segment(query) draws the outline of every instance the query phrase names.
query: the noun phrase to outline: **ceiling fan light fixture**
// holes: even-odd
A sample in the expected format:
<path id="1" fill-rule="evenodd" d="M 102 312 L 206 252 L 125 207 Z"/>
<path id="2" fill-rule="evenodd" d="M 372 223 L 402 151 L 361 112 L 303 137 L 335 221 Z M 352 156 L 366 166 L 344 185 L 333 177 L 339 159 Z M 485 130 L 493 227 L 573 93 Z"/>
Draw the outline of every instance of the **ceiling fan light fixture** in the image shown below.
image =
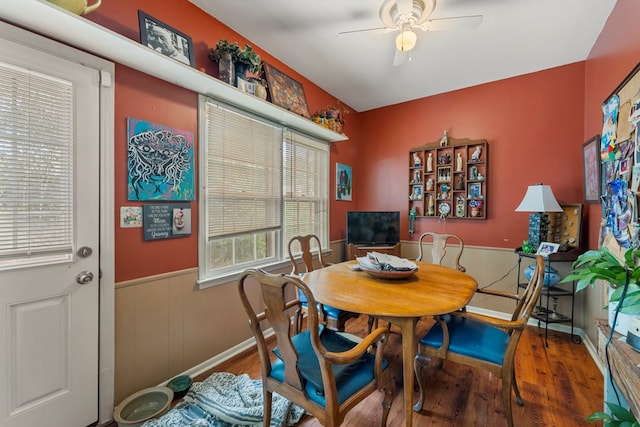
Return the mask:
<path id="1" fill-rule="evenodd" d="M 410 30 L 402 30 L 398 35 L 395 40 L 397 50 L 404 52 L 410 51 L 415 47 L 417 39 L 417 35 L 414 31 Z"/>

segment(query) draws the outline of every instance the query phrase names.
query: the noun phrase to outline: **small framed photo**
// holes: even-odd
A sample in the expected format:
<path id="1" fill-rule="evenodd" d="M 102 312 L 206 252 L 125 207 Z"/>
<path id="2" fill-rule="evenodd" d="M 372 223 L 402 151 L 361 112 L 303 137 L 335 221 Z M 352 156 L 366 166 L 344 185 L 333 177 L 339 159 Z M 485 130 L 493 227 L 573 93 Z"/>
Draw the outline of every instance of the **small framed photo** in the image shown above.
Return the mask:
<path id="1" fill-rule="evenodd" d="M 601 174 L 599 148 L 600 146 L 599 135 L 596 135 L 583 144 L 583 165 L 584 187 L 584 200 L 588 203 L 600 203 Z"/>
<path id="2" fill-rule="evenodd" d="M 138 12 L 140 32 L 140 42 L 150 48 L 176 60 L 190 66 L 195 66 L 194 53 L 192 41 L 191 37 L 173 28 L 140 10 Z"/>
<path id="3" fill-rule="evenodd" d="M 553 253 L 557 252 L 559 248 L 559 244 L 557 243 L 546 242 L 542 242 L 539 247 L 537 253 L 537 255 L 542 255 L 543 257 L 547 257 Z"/>
<path id="4" fill-rule="evenodd" d="M 478 199 L 483 197 L 481 188 L 481 183 L 470 183 L 469 186 L 469 192 L 468 197 L 471 199 Z"/>

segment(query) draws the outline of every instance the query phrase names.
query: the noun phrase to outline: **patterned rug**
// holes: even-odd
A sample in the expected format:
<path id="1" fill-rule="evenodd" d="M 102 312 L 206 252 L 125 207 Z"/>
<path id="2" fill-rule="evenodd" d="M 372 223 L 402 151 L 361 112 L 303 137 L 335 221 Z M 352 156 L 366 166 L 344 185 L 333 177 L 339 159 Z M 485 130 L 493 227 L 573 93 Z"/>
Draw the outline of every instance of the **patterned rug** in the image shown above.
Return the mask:
<path id="1" fill-rule="evenodd" d="M 187 394 L 180 403 L 160 418 L 150 420 L 144 423 L 141 427 L 229 427 L 262 425 L 263 415 L 263 405 L 262 384 L 261 380 L 253 380 L 246 374 L 238 376 L 228 373 L 214 373 L 203 382 L 194 383 Z M 296 424 L 305 413 L 304 409 L 293 404 L 283 397 L 273 392 L 271 427 L 287 427 Z"/>

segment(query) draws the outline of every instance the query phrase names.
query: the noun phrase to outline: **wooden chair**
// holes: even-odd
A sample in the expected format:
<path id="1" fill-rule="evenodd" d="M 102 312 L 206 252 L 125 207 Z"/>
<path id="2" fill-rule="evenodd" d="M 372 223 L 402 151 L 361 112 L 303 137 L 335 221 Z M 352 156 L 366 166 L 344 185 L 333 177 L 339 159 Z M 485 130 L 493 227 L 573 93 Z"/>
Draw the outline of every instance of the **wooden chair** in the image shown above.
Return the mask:
<path id="1" fill-rule="evenodd" d="M 317 310 L 308 310 L 307 329 L 296 334 L 292 322 L 292 313 L 301 303 L 300 299 L 287 299 L 292 293 L 286 288 L 293 287 L 305 296 L 311 306 L 317 304 L 310 290 L 299 278 L 289 275 L 275 275 L 253 269 L 244 272 L 239 278 L 238 289 L 242 303 L 249 317 L 249 323 L 256 339 L 261 367 L 264 401 L 264 427 L 270 426 L 272 399 L 272 393 L 275 392 L 308 411 L 323 425 L 336 427 L 340 425 L 348 411 L 376 390 L 384 391 L 381 425 L 385 427 L 395 392 L 395 383 L 388 369 L 388 363 L 382 358 L 384 345 L 389 331 L 385 328 L 378 328 L 359 342 L 355 342 L 343 334 L 329 329 L 319 322 L 319 316 Z M 271 327 L 275 335 L 277 347 L 270 352 L 262 327 Z M 251 302 L 261 301 L 259 309 L 255 309 Z M 366 350 L 372 346 L 376 348 L 375 355 Z"/>
<path id="2" fill-rule="evenodd" d="M 524 292 L 519 295 L 502 291 L 485 289 L 477 292 L 514 299 L 517 303 L 510 320 L 508 320 L 461 311 L 439 317 L 434 325 L 420 341 L 414 363 L 420 394 L 418 401 L 413 410 L 421 411 L 426 397 L 425 372 L 430 360 L 435 357 L 439 368 L 445 359 L 454 362 L 487 370 L 502 379 L 502 391 L 505 411 L 509 427 L 513 427 L 513 418 L 511 400 L 511 389 L 515 392 L 517 403 L 522 406 L 524 402 L 519 391 L 515 375 L 515 359 L 518 343 L 543 288 L 544 278 L 544 259 L 538 255 L 534 272 Z"/>
<path id="3" fill-rule="evenodd" d="M 302 263 L 305 269 L 304 272 L 309 272 L 314 270 L 314 263 L 312 246 L 318 249 L 318 265 L 322 268 L 332 264 L 325 261 L 323 257 L 320 240 L 316 235 L 310 234 L 303 236 L 295 236 L 291 238 L 288 244 L 288 252 L 292 268 L 291 274 L 296 275 L 303 273 L 299 268 L 296 255 L 301 254 Z M 344 331 L 346 321 L 352 318 L 358 317 L 358 313 L 353 313 L 337 309 L 333 307 L 320 305 L 323 316 L 328 328 L 338 331 Z M 301 324 L 303 314 L 308 308 L 303 296 L 301 296 L 303 306 L 296 319 L 297 325 Z"/>
<path id="4" fill-rule="evenodd" d="M 460 264 L 460 259 L 464 248 L 464 244 L 462 240 L 458 235 L 452 234 L 444 234 L 433 232 L 425 232 L 419 237 L 418 244 L 419 253 L 416 259 L 418 261 L 423 261 L 424 254 L 423 251 L 423 243 L 431 238 L 432 244 L 431 252 L 432 256 L 432 263 L 441 265 L 444 258 L 447 252 L 447 244 L 451 241 L 455 242 L 458 246 L 457 252 L 455 256 L 455 266 L 458 271 L 466 272 L 466 268 Z"/>

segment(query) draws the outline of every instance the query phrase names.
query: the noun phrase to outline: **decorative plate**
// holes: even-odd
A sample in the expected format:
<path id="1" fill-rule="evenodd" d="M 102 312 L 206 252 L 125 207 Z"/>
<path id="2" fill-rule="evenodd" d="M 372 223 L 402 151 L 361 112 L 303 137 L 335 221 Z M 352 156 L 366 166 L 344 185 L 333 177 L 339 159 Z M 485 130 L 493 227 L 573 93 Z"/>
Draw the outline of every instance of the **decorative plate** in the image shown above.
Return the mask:
<path id="1" fill-rule="evenodd" d="M 378 278 L 389 280 L 398 280 L 407 278 L 414 274 L 418 271 L 418 268 L 411 270 L 384 270 L 370 269 L 364 268 L 361 266 L 359 267 L 368 274 L 373 277 Z"/>

